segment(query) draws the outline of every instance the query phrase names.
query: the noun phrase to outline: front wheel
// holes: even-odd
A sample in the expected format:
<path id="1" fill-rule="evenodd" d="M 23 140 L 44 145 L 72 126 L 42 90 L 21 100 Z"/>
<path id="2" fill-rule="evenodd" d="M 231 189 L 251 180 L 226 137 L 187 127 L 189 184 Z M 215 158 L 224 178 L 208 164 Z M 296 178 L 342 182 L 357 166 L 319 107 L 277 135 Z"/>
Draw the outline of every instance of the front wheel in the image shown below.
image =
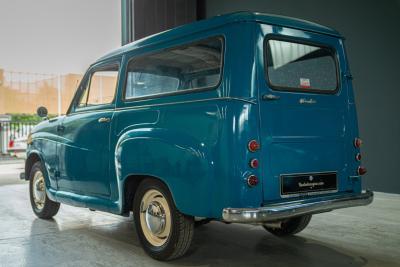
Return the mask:
<path id="1" fill-rule="evenodd" d="M 144 249 L 152 258 L 159 260 L 171 260 L 183 256 L 189 248 L 193 237 L 194 225 L 194 221 L 193 217 L 182 214 L 176 208 L 171 195 L 167 187 L 161 182 L 155 179 L 146 179 L 140 185 L 135 195 L 133 206 L 134 218 L 137 234 Z"/>
<path id="2" fill-rule="evenodd" d="M 294 235 L 300 232 L 306 228 L 309 223 L 311 219 L 312 215 L 305 215 L 301 216 L 288 219 L 285 220 L 280 223 L 280 227 L 272 227 L 265 225 L 263 225 L 264 229 L 277 236 L 282 237 Z"/>
<path id="3" fill-rule="evenodd" d="M 42 219 L 50 219 L 57 214 L 60 206 L 60 203 L 52 201 L 48 197 L 46 193 L 46 188 L 45 184 L 44 171 L 41 162 L 36 162 L 32 167 L 29 178 L 30 196 L 30 200 L 33 212 L 37 215 L 36 216 Z"/>

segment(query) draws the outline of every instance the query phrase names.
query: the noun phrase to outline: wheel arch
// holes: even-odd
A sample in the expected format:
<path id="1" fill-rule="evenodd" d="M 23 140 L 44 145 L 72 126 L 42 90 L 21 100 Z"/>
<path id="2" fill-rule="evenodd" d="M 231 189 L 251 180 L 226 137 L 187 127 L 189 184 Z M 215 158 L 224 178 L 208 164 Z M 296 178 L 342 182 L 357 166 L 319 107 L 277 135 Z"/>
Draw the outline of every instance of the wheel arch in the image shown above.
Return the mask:
<path id="1" fill-rule="evenodd" d="M 43 173 L 45 180 L 46 189 L 47 195 L 52 201 L 57 201 L 55 196 L 48 190 L 51 188 L 51 184 L 47 167 L 44 159 L 42 155 L 39 151 L 35 150 L 31 150 L 28 154 L 27 158 L 25 162 L 25 180 L 29 180 L 30 178 L 30 173 L 34 164 L 37 162 L 40 162 L 42 166 Z"/>
<path id="2" fill-rule="evenodd" d="M 124 196 L 122 212 L 124 214 L 128 214 L 133 208 L 133 201 L 138 188 L 141 183 L 146 179 L 152 179 L 157 180 L 164 184 L 168 189 L 171 195 L 175 205 L 176 205 L 174 197 L 170 187 L 169 187 L 167 183 L 160 178 L 155 176 L 149 175 L 133 174 L 129 174 L 124 180 L 123 187 Z"/>
<path id="3" fill-rule="evenodd" d="M 30 176 L 30 173 L 33 166 L 36 162 L 42 162 L 43 165 L 43 158 L 41 157 L 39 152 L 31 152 L 28 156 L 25 162 L 25 180 L 29 180 Z"/>
<path id="4" fill-rule="evenodd" d="M 156 179 L 164 183 L 170 191 L 175 205 L 180 212 L 184 214 L 201 217 L 211 217 L 211 207 L 205 203 L 204 199 L 212 198 L 209 185 L 214 175 L 212 156 L 208 146 L 203 143 L 192 136 L 180 132 L 157 128 L 159 129 L 137 129 L 126 132 L 118 140 L 115 151 L 115 164 L 119 190 L 120 200 L 120 212 L 126 214 L 131 208 L 134 193 L 141 181 L 148 177 Z"/>

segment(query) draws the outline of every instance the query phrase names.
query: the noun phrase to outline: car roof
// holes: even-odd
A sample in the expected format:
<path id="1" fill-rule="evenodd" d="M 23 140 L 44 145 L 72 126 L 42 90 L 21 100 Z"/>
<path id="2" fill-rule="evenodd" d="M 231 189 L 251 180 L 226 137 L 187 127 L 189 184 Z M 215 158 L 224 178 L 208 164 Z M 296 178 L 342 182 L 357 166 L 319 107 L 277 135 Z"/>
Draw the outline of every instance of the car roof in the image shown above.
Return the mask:
<path id="1" fill-rule="evenodd" d="M 181 26 L 155 34 L 149 36 L 130 43 L 112 51 L 96 61 L 98 62 L 114 57 L 138 48 L 166 41 L 212 28 L 220 27 L 224 25 L 239 22 L 256 22 L 280 26 L 314 32 L 333 36 L 343 38 L 337 30 L 309 21 L 284 16 L 250 12 L 237 12 L 218 16 L 208 19 L 195 22 Z"/>

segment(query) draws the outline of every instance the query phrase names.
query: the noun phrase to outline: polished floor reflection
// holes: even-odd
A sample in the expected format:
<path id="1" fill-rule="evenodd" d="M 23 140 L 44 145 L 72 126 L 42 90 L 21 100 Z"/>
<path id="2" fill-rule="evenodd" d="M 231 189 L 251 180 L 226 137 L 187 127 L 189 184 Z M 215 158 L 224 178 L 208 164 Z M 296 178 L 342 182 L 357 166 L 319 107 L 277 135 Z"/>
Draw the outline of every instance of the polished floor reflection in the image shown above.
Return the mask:
<path id="1" fill-rule="evenodd" d="M 36 218 L 31 211 L 28 199 L 28 188 L 26 184 L 0 186 L 0 266 L 168 266 L 325 266 L 400 266 L 400 196 L 378 193 L 375 201 L 370 207 L 354 208 L 314 216 L 308 228 L 296 237 L 281 239 L 274 237 L 258 226 L 225 224 L 214 222 L 196 229 L 194 240 L 187 256 L 178 260 L 166 263 L 154 261 L 147 256 L 139 245 L 131 218 L 126 218 L 80 208 L 76 208 L 63 205 L 57 216 L 52 221 L 44 221 Z"/>

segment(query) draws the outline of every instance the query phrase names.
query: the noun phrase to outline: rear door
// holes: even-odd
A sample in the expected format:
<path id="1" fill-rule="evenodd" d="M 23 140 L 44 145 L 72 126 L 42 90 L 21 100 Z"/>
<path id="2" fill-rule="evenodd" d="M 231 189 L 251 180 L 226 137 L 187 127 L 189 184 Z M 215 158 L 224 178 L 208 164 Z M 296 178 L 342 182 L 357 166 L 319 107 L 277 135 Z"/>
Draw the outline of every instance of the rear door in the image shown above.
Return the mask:
<path id="1" fill-rule="evenodd" d="M 347 90 L 340 78 L 340 67 L 343 63 L 341 41 L 337 37 L 267 25 L 260 25 L 261 29 L 258 41 L 258 85 L 260 92 L 260 106 L 262 149 L 263 153 L 263 192 L 265 201 L 273 201 L 283 198 L 305 196 L 343 191 L 347 189 L 347 158 L 346 154 L 348 113 L 347 108 Z"/>

